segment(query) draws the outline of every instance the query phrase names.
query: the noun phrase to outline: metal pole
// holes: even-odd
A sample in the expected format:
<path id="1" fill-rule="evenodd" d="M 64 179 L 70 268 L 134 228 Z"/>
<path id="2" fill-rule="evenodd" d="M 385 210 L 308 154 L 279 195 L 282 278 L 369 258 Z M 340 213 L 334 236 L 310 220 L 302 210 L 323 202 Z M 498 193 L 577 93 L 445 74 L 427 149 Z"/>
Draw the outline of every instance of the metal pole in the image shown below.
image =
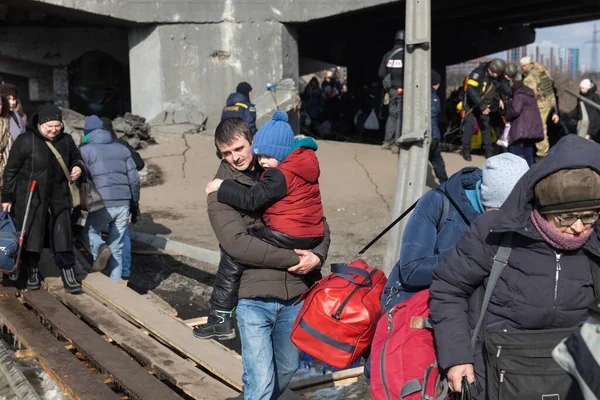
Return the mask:
<path id="1" fill-rule="evenodd" d="M 574 92 L 567 88 L 564 88 L 565 92 L 575 97 L 581 101 L 592 106 L 599 110 L 600 110 L 600 104 L 595 103 L 595 102 L 584 97 Z"/>
<path id="2" fill-rule="evenodd" d="M 403 114 L 403 130 L 400 140 L 400 148 L 396 191 L 391 221 L 395 220 L 402 212 L 410 207 L 423 193 L 427 175 L 431 125 L 430 115 L 431 97 L 431 58 L 430 54 L 431 28 L 431 0 L 406 0 L 406 23 L 405 27 L 406 37 Z M 399 257 L 402 233 L 407 220 L 406 218 L 390 231 L 384 258 L 383 270 L 388 276 Z"/>

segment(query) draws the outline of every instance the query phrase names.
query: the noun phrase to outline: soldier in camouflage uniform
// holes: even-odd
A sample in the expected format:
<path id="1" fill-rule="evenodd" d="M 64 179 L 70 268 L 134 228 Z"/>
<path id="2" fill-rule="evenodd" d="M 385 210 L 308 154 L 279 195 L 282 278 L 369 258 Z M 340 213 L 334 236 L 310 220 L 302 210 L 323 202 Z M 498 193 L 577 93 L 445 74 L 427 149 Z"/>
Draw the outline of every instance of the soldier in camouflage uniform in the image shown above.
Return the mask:
<path id="1" fill-rule="evenodd" d="M 537 157 L 541 158 L 546 156 L 549 150 L 549 145 L 547 123 L 548 117 L 552 111 L 552 121 L 555 125 L 559 122 L 559 118 L 554 89 L 554 83 L 550 75 L 542 65 L 538 63 L 534 63 L 530 57 L 523 57 L 520 62 L 522 70 L 525 75 L 524 84 L 533 90 L 536 96 L 536 100 L 543 124 L 544 134 L 544 139 L 536 144 L 537 150 Z"/>

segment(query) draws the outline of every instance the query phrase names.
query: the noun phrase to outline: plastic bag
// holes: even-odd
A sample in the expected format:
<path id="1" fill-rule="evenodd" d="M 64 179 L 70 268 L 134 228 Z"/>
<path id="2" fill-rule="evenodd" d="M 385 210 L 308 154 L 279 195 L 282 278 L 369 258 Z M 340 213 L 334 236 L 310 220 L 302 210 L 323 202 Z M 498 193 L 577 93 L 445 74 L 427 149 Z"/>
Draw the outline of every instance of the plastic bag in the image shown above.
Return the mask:
<path id="1" fill-rule="evenodd" d="M 380 128 L 378 119 L 374 109 L 373 109 L 365 121 L 364 126 L 365 130 L 371 130 L 378 131 Z"/>
<path id="2" fill-rule="evenodd" d="M 496 142 L 496 144 L 502 147 L 507 148 L 508 148 L 510 144 L 509 135 L 511 124 L 507 123 L 501 136 Z"/>

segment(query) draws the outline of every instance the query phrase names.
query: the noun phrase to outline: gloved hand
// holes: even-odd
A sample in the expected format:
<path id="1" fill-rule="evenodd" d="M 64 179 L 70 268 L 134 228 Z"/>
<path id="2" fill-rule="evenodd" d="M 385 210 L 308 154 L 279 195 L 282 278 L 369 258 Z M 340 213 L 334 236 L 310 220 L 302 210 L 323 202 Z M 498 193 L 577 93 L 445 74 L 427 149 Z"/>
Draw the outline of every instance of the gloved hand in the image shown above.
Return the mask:
<path id="1" fill-rule="evenodd" d="M 134 224 L 137 223 L 141 214 L 141 212 L 139 207 L 139 203 L 136 203 L 132 201 L 130 205 L 131 222 Z"/>

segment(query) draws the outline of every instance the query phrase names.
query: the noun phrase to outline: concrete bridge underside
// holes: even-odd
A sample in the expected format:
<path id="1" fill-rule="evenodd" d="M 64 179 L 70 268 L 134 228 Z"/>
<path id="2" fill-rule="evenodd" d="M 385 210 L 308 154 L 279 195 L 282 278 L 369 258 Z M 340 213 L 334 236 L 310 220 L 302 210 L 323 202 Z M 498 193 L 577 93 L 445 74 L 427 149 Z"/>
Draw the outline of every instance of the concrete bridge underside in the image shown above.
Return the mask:
<path id="1" fill-rule="evenodd" d="M 260 92 L 266 83 L 314 71 L 300 70 L 300 57 L 349 66 L 350 77 L 357 84 L 374 80 L 381 56 L 391 47 L 394 32 L 404 26 L 404 1 L 376 0 L 354 0 L 331 2 L 320 0 L 226 0 L 222 1 L 78 0 L 3 0 L 0 6 L 0 72 L 25 76 L 37 84 L 39 100 L 48 100 L 54 92 L 54 100 L 65 102 L 64 81 L 67 66 L 88 51 L 103 51 L 129 70 L 132 111 L 151 119 L 165 111 L 182 110 L 199 110 L 209 116 L 209 127 L 215 127 L 225 97 L 239 81 L 247 80 Z M 432 0 L 432 55 L 434 68 L 442 70 L 443 66 L 533 42 L 536 28 L 596 19 L 600 19 L 600 3 L 596 0 L 532 0 L 528 1 L 504 0 L 490 4 L 489 0 Z"/>

